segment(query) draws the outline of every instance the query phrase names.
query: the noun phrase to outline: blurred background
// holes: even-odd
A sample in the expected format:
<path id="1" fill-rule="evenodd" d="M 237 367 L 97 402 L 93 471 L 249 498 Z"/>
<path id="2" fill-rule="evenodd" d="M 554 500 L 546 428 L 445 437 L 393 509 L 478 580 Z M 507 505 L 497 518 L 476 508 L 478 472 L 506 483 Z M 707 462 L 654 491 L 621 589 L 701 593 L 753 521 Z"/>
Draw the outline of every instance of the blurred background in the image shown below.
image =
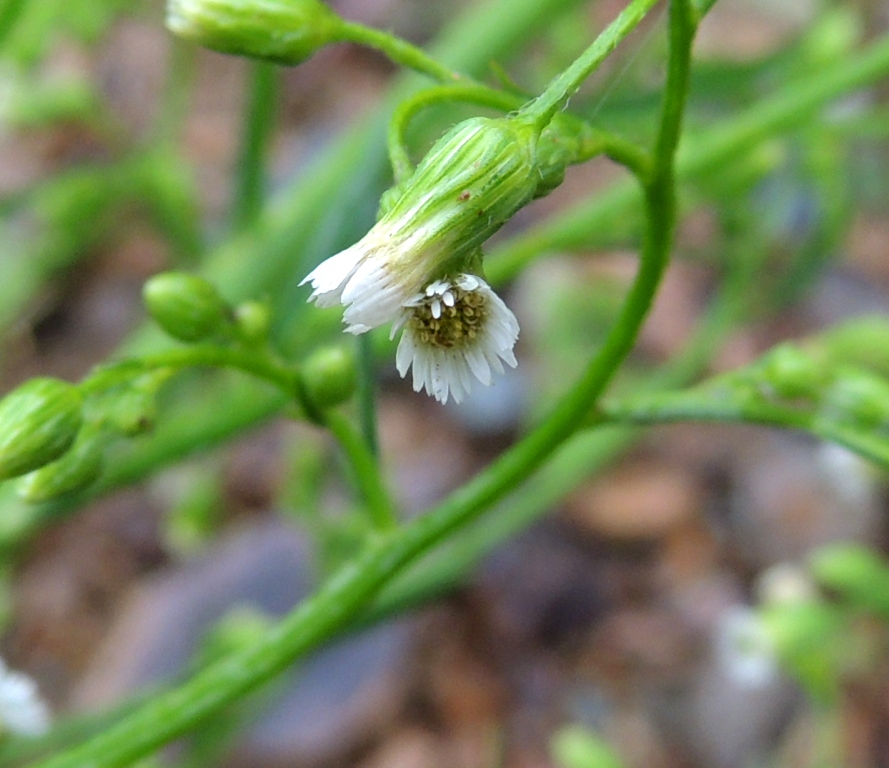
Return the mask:
<path id="1" fill-rule="evenodd" d="M 843 653 L 815 654 L 810 673 L 784 668 L 750 607 L 815 590 L 805 566 L 811 551 L 840 540 L 886 550 L 889 503 L 885 476 L 850 453 L 803 435 L 756 427 L 679 425 L 621 434 L 574 449 L 567 478 L 540 480 L 538 506 L 456 586 L 429 603 L 334 644 L 156 759 L 159 766 L 424 768 L 627 766 L 662 768 L 841 765 L 889 766 L 889 631 L 878 621 L 848 628 Z M 0 5 L 0 391 L 40 374 L 77 380 L 110 355 L 153 342 L 140 297 L 145 278 L 168 268 L 203 270 L 233 299 L 254 296 L 272 302 L 280 348 L 296 358 L 320 338 L 337 339 L 339 320 L 303 307 L 307 292 L 296 287 L 311 265 L 367 230 L 387 180 L 378 159 L 366 161 L 332 197 L 320 186 L 312 228 L 287 229 L 293 185 L 348 131 L 364 131 L 398 72 L 378 53 L 349 45 L 332 46 L 297 68 L 283 69 L 204 51 L 171 38 L 157 0 L 48 0 L 23 6 Z M 60 740 L 79 739 L 113 709 L 249 637 L 306 595 L 354 542 L 349 490 L 332 444 L 317 430 L 273 417 L 278 408 L 226 376 L 202 373 L 163 396 L 155 436 L 121 448 L 111 479 L 96 496 L 34 509 L 0 494 L 0 650 L 9 665 L 32 675 L 59 718 L 74 718 Z M 858 315 L 889 314 L 889 89 L 883 80 L 683 185 L 676 257 L 624 379 L 631 383 L 684 353 L 705 314 L 721 306 L 728 318 L 702 348 L 701 374 L 744 366 L 781 340 L 805 338 Z M 638 213 L 628 209 L 603 230 L 559 242 L 509 281 L 506 292 L 522 326 L 518 369 L 459 407 L 440 407 L 399 380 L 380 342 L 380 453 L 405 515 L 418 514 L 489 462 L 561 391 L 599 343 L 634 272 Z M 848 2 L 720 0 L 701 28 L 688 119 L 688 152 L 707 131 L 887 34 L 889 10 L 882 0 Z M 570 106 L 599 124 L 643 140 L 653 133 L 666 49 L 661 8 L 619 48 Z M 505 77 L 530 94 L 538 91 L 620 11 L 624 2 L 570 2 L 530 39 L 490 58 L 485 79 Z M 415 0 L 342 0 L 330 3 L 344 16 L 428 44 L 465 3 Z M 524 233 L 626 175 L 604 159 L 571 170 L 563 187 L 520 213 L 491 246 L 492 264 L 514 252 Z M 252 108 L 265 115 L 268 209 L 258 211 L 242 193 L 246 124 Z M 571 763 L 552 742 L 565 726 L 581 726 L 608 745 L 620 762 Z M 473 108 L 436 108 L 411 136 L 417 151 Z M 0 765 L 20 765 L 34 754 L 0 750 Z"/>

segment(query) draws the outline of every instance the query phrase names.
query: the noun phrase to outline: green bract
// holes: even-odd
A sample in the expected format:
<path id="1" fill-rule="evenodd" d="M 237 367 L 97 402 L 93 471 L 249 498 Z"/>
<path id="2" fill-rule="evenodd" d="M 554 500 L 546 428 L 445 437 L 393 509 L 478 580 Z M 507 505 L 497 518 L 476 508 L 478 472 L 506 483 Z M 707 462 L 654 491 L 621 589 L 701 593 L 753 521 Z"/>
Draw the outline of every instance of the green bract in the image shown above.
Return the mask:
<path id="1" fill-rule="evenodd" d="M 479 118 L 464 120 L 446 133 L 429 151 L 405 185 L 401 196 L 392 203 L 378 227 L 385 229 L 388 222 L 408 240 L 422 238 L 427 248 L 438 253 L 438 264 L 453 262 L 455 271 L 462 271 L 466 260 L 507 221 L 536 195 L 541 174 L 537 157 L 538 130 L 517 118 Z M 403 249 L 391 257 L 412 262 L 410 249 Z M 429 279 L 448 273 L 448 267 L 439 267 L 427 275 Z M 415 265 L 404 263 L 405 270 Z"/>
<path id="2" fill-rule="evenodd" d="M 168 334 L 179 340 L 190 342 L 203 340 L 217 333 L 226 322 L 228 308 L 212 285 L 202 278 L 185 273 L 168 272 L 154 276 L 147 281 L 143 290 L 144 301 L 153 318 Z"/>
<path id="3" fill-rule="evenodd" d="M 249 4 L 238 0 L 168 0 L 166 25 L 174 33 L 217 51 L 293 65 L 308 59 L 320 48 L 338 39 L 343 22 L 327 6 L 316 0 L 252 0 Z"/>
<path id="4" fill-rule="evenodd" d="M 76 438 L 82 423 L 82 396 L 76 387 L 61 380 L 49 378 L 40 378 L 31 380 L 14 390 L 0 401 L 0 480 L 18 476 L 39 468 L 57 459 L 68 450 Z"/>

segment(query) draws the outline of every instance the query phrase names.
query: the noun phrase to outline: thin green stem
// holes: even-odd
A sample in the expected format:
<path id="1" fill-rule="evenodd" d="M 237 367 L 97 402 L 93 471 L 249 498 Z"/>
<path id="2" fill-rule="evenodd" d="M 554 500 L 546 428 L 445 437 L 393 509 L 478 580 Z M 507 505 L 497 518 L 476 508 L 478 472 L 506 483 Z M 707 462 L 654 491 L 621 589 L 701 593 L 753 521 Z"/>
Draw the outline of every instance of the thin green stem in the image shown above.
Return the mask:
<path id="1" fill-rule="evenodd" d="M 615 20 L 596 39 L 575 62 L 553 79 L 542 94 L 522 109 L 521 113 L 529 118 L 541 129 L 551 121 L 554 115 L 565 107 L 569 100 L 588 77 L 616 47 L 643 19 L 659 0 L 633 0 Z"/>
<path id="2" fill-rule="evenodd" d="M 369 449 L 364 439 L 352 427 L 349 421 L 339 412 L 332 410 L 324 414 L 323 423 L 337 439 L 348 457 L 362 496 L 366 503 L 375 530 L 383 532 L 393 530 L 398 523 L 393 504 L 385 487 L 375 457 Z"/>
<path id="3" fill-rule="evenodd" d="M 402 102 L 396 110 L 390 123 L 387 139 L 389 155 L 396 183 L 404 182 L 411 174 L 414 168 L 407 149 L 406 132 L 411 121 L 424 109 L 446 101 L 469 103 L 506 112 L 519 109 L 528 101 L 520 95 L 491 88 L 475 81 L 456 84 L 447 84 L 427 89 Z M 650 170 L 650 158 L 647 152 L 635 144 L 609 132 L 594 128 L 580 119 L 566 114 L 562 118 L 569 124 L 572 135 L 581 138 L 574 164 L 581 163 L 601 154 L 628 168 L 642 180 L 646 179 Z"/>
<path id="4" fill-rule="evenodd" d="M 236 171 L 236 194 L 231 215 L 234 229 L 246 229 L 256 221 L 263 207 L 266 184 L 266 160 L 274 126 L 277 96 L 278 74 L 276 65 L 264 62 L 252 62 L 250 70 L 248 103 Z"/>
<path id="5" fill-rule="evenodd" d="M 164 89 L 157 117 L 152 128 L 153 134 L 153 143 L 158 146 L 173 144 L 178 141 L 178 136 L 191 104 L 191 95 L 195 70 L 195 61 L 198 48 L 176 37 L 172 37 L 169 44 L 168 60 L 166 68 Z"/>
<path id="6" fill-rule="evenodd" d="M 677 160 L 677 176 L 682 179 L 695 179 L 712 172 L 724 163 L 742 156 L 769 139 L 809 122 L 817 112 L 833 99 L 873 83 L 889 71 L 889 36 L 885 36 L 865 50 L 846 59 L 829 64 L 815 75 L 808 75 L 804 81 L 794 81 L 779 89 L 770 97 L 742 113 L 698 134 L 680 148 Z M 578 248 L 588 249 L 599 233 L 610 233 L 609 243 L 626 240 L 616 236 L 614 222 L 627 220 L 627 213 L 639 200 L 638 190 L 628 181 L 616 184 L 609 190 L 581 203 L 554 217 L 538 228 L 524 232 L 515 240 L 506 242 L 486 258 L 486 269 L 492 282 L 507 281 L 539 254 L 546 251 L 556 252 Z"/>
<path id="7" fill-rule="evenodd" d="M 517 95 L 495 89 L 473 81 L 468 82 L 452 83 L 426 89 L 401 102 L 392 117 L 387 136 L 388 151 L 396 183 L 400 183 L 410 176 L 413 166 L 406 148 L 406 128 L 419 112 L 433 105 L 448 101 L 469 103 L 504 111 L 518 109 L 526 100 Z"/>
<path id="8" fill-rule="evenodd" d="M 376 361 L 373 348 L 372 338 L 368 333 L 357 338 L 359 379 L 358 386 L 358 399 L 361 429 L 367 448 L 372 456 L 376 456 L 378 452 L 378 441 L 376 397 Z"/>
<path id="9" fill-rule="evenodd" d="M 426 75 L 439 82 L 446 82 L 464 79 L 464 76 L 437 60 L 425 51 L 398 37 L 387 32 L 344 20 L 339 30 L 340 39 L 370 47 L 381 52 L 395 63 Z"/>
<path id="10" fill-rule="evenodd" d="M 5 0 L 0 11 L 0 47 L 6 44 L 16 25 L 26 5 L 26 0 Z"/>
<path id="11" fill-rule="evenodd" d="M 296 371 L 271 359 L 267 355 L 239 349 L 214 345 L 193 345 L 144 356 L 134 360 L 109 365 L 98 369 L 79 386 L 85 394 L 96 393 L 125 382 L 137 374 L 149 370 L 167 369 L 176 371 L 194 367 L 232 368 L 249 374 L 274 385 L 292 398 L 297 396 Z"/>

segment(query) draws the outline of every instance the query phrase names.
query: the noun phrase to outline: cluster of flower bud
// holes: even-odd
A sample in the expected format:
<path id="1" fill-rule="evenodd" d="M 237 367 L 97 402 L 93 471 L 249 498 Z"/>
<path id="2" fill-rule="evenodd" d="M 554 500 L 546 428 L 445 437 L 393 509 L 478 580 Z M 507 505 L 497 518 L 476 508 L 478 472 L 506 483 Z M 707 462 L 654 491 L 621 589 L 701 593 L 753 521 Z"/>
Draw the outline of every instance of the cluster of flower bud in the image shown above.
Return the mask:
<path id="1" fill-rule="evenodd" d="M 750 371 L 754 376 L 760 391 L 770 398 L 777 398 L 813 411 L 819 419 L 853 428 L 868 430 L 889 430 L 889 382 L 869 371 L 852 366 L 840 365 L 824 357 L 790 344 L 782 344 L 771 351 Z"/>
<path id="2" fill-rule="evenodd" d="M 147 281 L 143 290 L 143 297 L 150 315 L 167 334 L 180 341 L 192 343 L 210 340 L 235 341 L 249 347 L 260 346 L 266 342 L 270 327 L 270 313 L 267 305 L 256 301 L 248 301 L 236 307 L 229 306 L 221 297 L 213 285 L 200 276 L 179 272 L 166 272 L 154 276 Z M 349 399 L 356 388 L 356 375 L 353 356 L 340 347 L 327 347 L 314 352 L 304 363 L 300 372 L 302 395 L 308 399 L 310 408 L 318 411 L 335 406 Z"/>
<path id="3" fill-rule="evenodd" d="M 251 345 L 261 344 L 266 341 L 270 328 L 270 313 L 267 305 L 258 301 L 247 301 L 235 307 L 229 305 L 210 282 L 199 276 L 183 272 L 171 271 L 158 274 L 150 278 L 143 287 L 143 300 L 150 315 L 165 332 L 174 339 L 187 343 L 195 343 L 215 339 L 225 340 L 232 339 Z"/>

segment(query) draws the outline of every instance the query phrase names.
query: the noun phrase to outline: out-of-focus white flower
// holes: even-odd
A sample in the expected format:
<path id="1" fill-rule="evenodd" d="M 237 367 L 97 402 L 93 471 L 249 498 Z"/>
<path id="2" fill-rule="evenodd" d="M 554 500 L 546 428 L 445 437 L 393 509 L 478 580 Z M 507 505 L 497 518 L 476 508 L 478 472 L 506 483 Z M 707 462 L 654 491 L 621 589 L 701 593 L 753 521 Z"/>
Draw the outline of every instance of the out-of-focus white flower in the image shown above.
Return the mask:
<path id="1" fill-rule="evenodd" d="M 34 681 L 25 674 L 11 670 L 0 659 L 0 733 L 7 732 L 17 736 L 34 737 L 39 736 L 48 731 L 50 724 L 50 711 L 41 697 Z"/>
<path id="2" fill-rule="evenodd" d="M 392 336 L 404 328 L 396 355 L 396 366 L 402 378 L 413 367 L 413 390 L 423 390 L 443 403 L 451 396 L 458 404 L 470 392 L 473 377 L 485 385 L 491 385 L 494 373 L 504 373 L 503 362 L 514 368 L 517 364 L 513 351 L 519 332 L 518 321 L 506 305 L 482 279 L 474 275 L 462 274 L 451 280 L 436 280 L 404 303 L 400 316 L 393 327 Z"/>
<path id="3" fill-rule="evenodd" d="M 744 688 L 762 688 L 775 678 L 778 668 L 775 644 L 761 616 L 752 608 L 742 605 L 735 605 L 726 610 L 717 624 L 714 642 L 717 659 L 730 678 Z"/>
<path id="4" fill-rule="evenodd" d="M 816 461 L 825 481 L 842 502 L 868 508 L 874 504 L 877 490 L 871 465 L 857 454 L 842 446 L 833 443 L 825 442 L 820 444 L 816 450 Z"/>
<path id="5" fill-rule="evenodd" d="M 764 605 L 786 605 L 812 601 L 817 597 L 818 591 L 808 571 L 795 563 L 783 562 L 772 566 L 763 571 L 756 580 L 756 592 L 759 599 Z"/>

